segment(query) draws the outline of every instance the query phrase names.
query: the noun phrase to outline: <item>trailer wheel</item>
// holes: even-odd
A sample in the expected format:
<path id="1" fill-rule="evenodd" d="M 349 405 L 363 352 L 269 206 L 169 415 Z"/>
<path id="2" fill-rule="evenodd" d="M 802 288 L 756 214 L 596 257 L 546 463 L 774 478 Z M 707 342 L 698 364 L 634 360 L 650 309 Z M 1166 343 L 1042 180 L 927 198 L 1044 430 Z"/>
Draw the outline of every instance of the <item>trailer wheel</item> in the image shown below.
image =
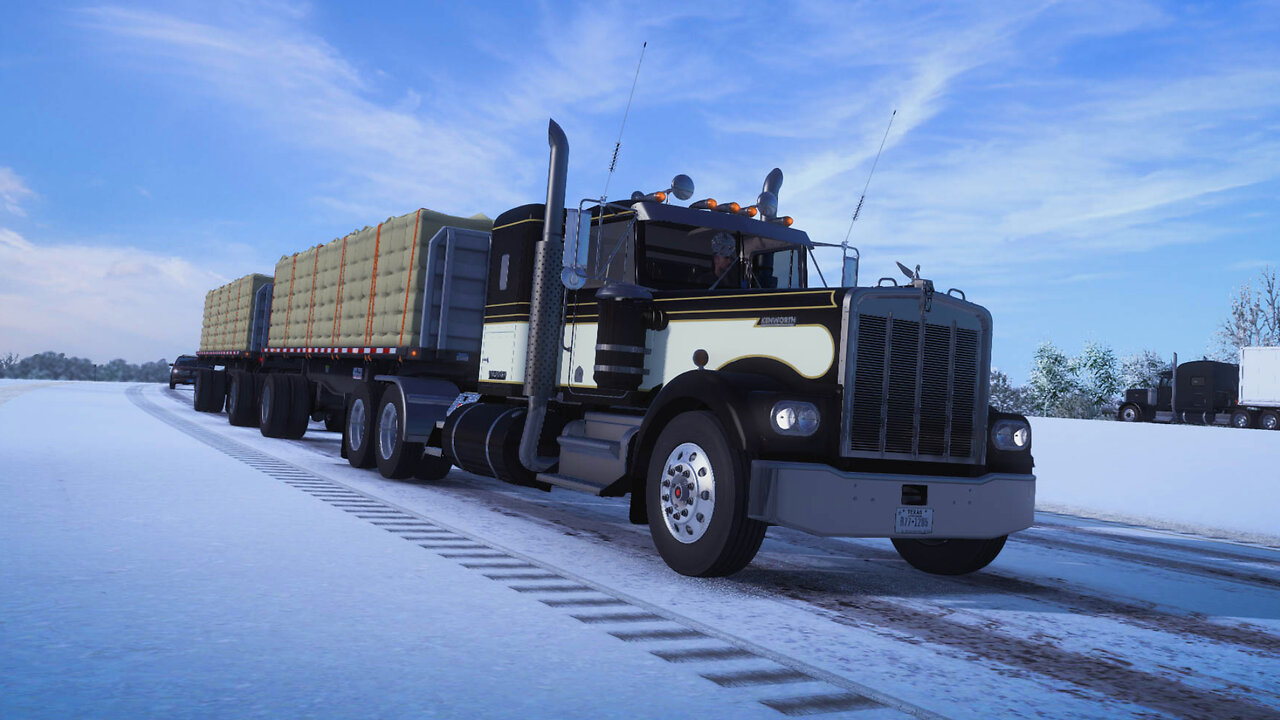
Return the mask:
<path id="1" fill-rule="evenodd" d="M 1143 418 L 1141 409 L 1136 405 L 1130 404 L 1126 404 L 1122 406 L 1117 414 L 1117 418 L 1121 421 L 1126 422 L 1141 422 Z"/>
<path id="2" fill-rule="evenodd" d="M 937 575 L 964 575 L 984 568 L 994 560 L 1002 549 L 1008 535 L 990 539 L 959 539 L 925 540 L 892 538 L 892 543 L 901 557 L 918 570 Z"/>
<path id="3" fill-rule="evenodd" d="M 658 437 L 649 461 L 645 490 L 650 529 L 655 546 L 666 563 L 677 572 L 689 576 L 712 577 L 729 575 L 745 567 L 755 556 L 763 540 L 768 525 L 747 516 L 747 465 L 743 452 L 732 444 L 716 416 L 704 410 L 679 414 L 664 427 Z"/>
<path id="4" fill-rule="evenodd" d="M 1253 416 L 1247 409 L 1237 409 L 1231 413 L 1231 425 L 1236 428 L 1249 428 L 1253 426 Z"/>
<path id="5" fill-rule="evenodd" d="M 1259 421 L 1259 427 L 1268 430 L 1275 430 L 1280 428 L 1280 414 L 1273 410 L 1265 410 L 1260 414 Z"/>
<path id="6" fill-rule="evenodd" d="M 207 368 L 197 371 L 193 404 L 195 410 L 203 412 L 222 412 L 225 400 L 225 374 L 219 371 Z"/>
<path id="7" fill-rule="evenodd" d="M 410 442 L 405 441 L 403 430 L 405 411 L 402 391 L 395 387 L 388 387 L 382 395 L 381 401 L 378 406 L 375 436 L 373 446 L 377 466 L 381 475 L 389 479 L 403 479 L 412 476 L 423 456 L 424 448 L 422 443 Z"/>
<path id="8" fill-rule="evenodd" d="M 298 375 L 288 375 L 288 395 L 289 399 L 284 438 L 290 439 L 301 439 L 305 434 L 310 420 L 311 408 L 311 398 L 310 385 L 304 376 Z"/>
<path id="9" fill-rule="evenodd" d="M 289 376 L 275 373 L 266 376 L 260 391 L 259 402 L 259 425 L 262 436 L 280 438 L 285 437 L 289 412 L 290 388 Z"/>
<path id="10" fill-rule="evenodd" d="M 235 370 L 229 372 L 229 382 L 227 406 L 228 410 L 229 423 L 234 426 L 249 427 L 259 424 L 257 396 L 257 383 L 252 373 L 242 370 Z"/>
<path id="11" fill-rule="evenodd" d="M 382 393 L 382 385 L 374 383 L 363 383 L 350 397 L 347 409 L 343 443 L 349 464 L 358 468 L 372 468 L 376 463 L 373 449 L 375 426 L 375 409 Z"/>

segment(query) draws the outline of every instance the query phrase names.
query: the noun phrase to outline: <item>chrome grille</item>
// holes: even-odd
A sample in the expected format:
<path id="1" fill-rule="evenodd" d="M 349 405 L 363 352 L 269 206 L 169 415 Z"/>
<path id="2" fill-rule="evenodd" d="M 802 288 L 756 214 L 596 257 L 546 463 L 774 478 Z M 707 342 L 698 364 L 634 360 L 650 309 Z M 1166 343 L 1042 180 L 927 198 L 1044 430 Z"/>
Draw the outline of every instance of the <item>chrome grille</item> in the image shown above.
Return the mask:
<path id="1" fill-rule="evenodd" d="M 961 326 L 972 323 L 973 314 L 937 312 L 937 308 L 924 321 L 862 312 L 857 315 L 847 390 L 848 424 L 847 454 L 855 456 L 912 458 L 921 460 L 972 463 L 982 462 L 985 419 L 985 396 L 979 367 L 985 362 L 982 331 Z"/>

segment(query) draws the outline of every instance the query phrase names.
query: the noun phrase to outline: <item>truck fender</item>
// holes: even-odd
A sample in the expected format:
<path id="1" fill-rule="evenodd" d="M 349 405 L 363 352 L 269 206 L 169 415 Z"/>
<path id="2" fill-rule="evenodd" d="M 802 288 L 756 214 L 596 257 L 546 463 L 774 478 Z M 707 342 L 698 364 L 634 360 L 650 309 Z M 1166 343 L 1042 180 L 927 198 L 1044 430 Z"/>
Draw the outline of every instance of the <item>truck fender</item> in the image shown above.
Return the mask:
<path id="1" fill-rule="evenodd" d="M 403 401 L 404 415 L 401 419 L 401 435 L 405 442 L 427 442 L 435 430 L 437 422 L 443 421 L 452 405 L 460 394 L 459 388 L 452 382 L 438 378 L 409 377 L 390 375 L 379 375 L 373 379 L 392 385 L 385 392 L 399 392 Z"/>
<path id="2" fill-rule="evenodd" d="M 630 483 L 630 521 L 636 524 L 647 523 L 644 489 L 650 454 L 662 430 L 671 419 L 683 412 L 703 410 L 712 412 L 724 426 L 731 440 L 738 448 L 747 449 L 747 438 L 753 435 L 752 421 L 748 411 L 747 396 L 750 391 L 773 388 L 780 384 L 775 380 L 763 375 L 705 370 L 694 370 L 683 373 L 664 385 L 650 405 L 635 438 L 634 451 L 630 453 L 628 476 Z"/>

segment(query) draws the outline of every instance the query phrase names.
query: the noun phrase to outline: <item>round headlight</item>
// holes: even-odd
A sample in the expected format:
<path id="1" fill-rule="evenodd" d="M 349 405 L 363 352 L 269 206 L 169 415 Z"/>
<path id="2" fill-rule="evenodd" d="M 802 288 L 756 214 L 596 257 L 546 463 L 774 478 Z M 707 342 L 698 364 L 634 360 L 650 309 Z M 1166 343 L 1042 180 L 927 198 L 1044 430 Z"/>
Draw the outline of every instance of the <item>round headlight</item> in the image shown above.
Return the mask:
<path id="1" fill-rule="evenodd" d="M 992 443 L 998 450 L 1007 451 L 1015 451 L 1026 450 L 1030 445 L 1031 438 L 1029 425 L 1025 422 L 1020 420 L 1003 419 L 996 422 L 992 429 Z"/>
<path id="2" fill-rule="evenodd" d="M 774 405 L 771 411 L 771 421 L 775 431 L 782 435 L 801 436 L 808 436 L 816 432 L 820 423 L 820 415 L 816 406 L 811 403 L 800 401 L 780 401 Z"/>

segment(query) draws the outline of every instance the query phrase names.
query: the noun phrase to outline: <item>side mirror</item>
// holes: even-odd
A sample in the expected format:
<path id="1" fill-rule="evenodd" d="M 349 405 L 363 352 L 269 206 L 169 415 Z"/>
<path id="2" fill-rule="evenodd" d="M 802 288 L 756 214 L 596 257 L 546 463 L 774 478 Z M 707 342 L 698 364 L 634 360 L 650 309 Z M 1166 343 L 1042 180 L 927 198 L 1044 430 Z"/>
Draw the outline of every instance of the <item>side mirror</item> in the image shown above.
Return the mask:
<path id="1" fill-rule="evenodd" d="M 857 287 L 859 257 L 855 255 L 846 255 L 843 260 L 843 265 L 841 287 Z"/>
<path id="2" fill-rule="evenodd" d="M 561 281 L 566 289 L 575 290 L 584 287 L 587 277 L 587 263 L 589 255 L 591 214 L 577 209 L 565 209 L 565 239 L 562 262 Z"/>
<path id="3" fill-rule="evenodd" d="M 693 195 L 695 187 L 693 181 L 688 175 L 682 174 L 678 174 L 672 179 L 671 192 L 676 198 L 682 201 L 686 201 Z"/>

